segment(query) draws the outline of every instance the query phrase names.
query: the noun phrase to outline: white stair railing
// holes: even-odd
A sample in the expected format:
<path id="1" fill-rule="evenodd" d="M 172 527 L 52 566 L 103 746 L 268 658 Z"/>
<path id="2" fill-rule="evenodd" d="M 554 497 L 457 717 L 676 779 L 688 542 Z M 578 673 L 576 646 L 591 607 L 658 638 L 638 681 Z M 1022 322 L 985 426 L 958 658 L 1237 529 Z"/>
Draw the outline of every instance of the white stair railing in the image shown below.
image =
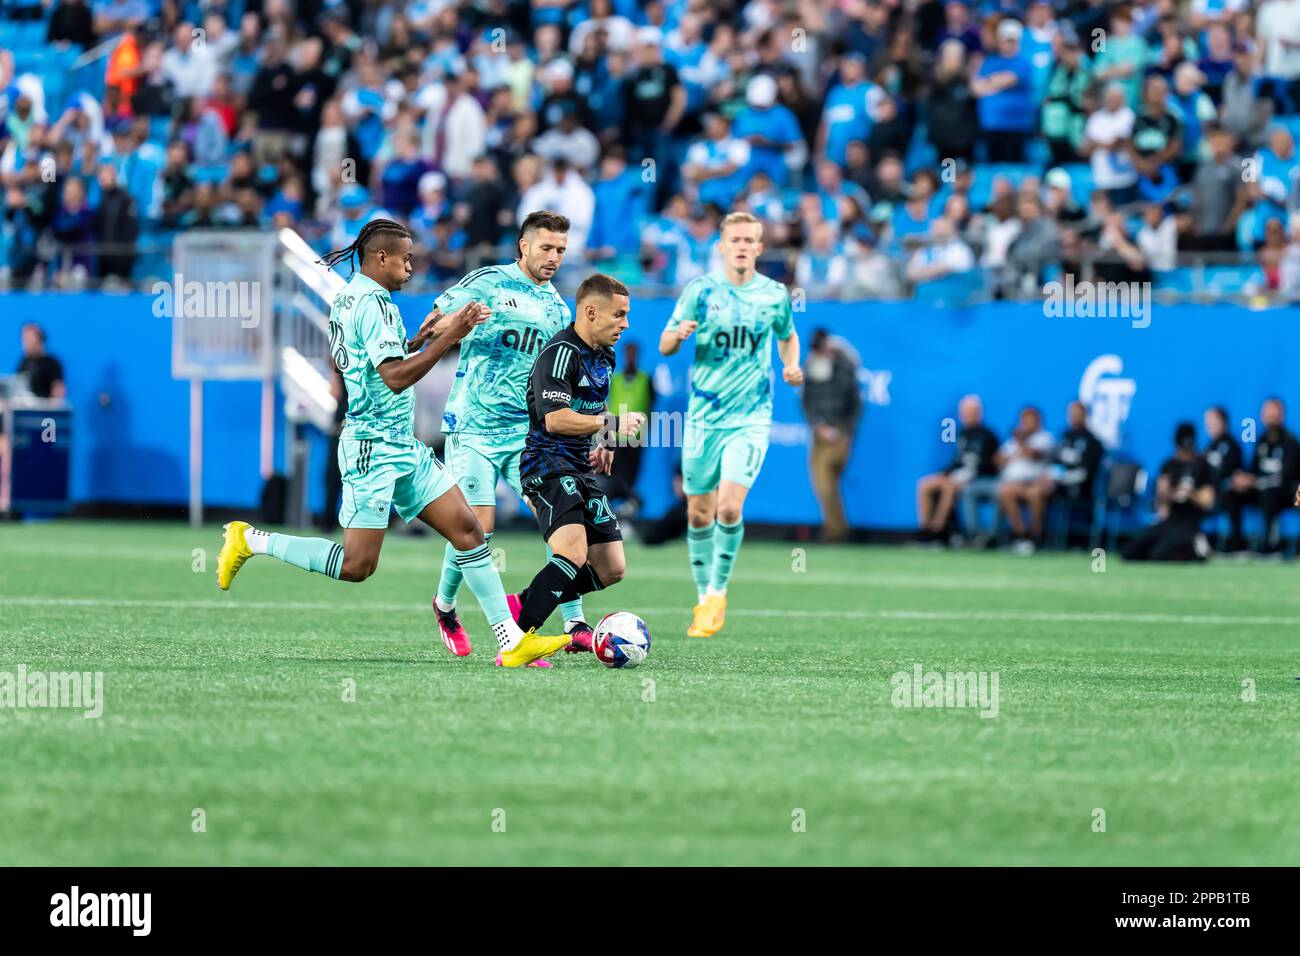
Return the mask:
<path id="1" fill-rule="evenodd" d="M 281 386 L 286 398 L 286 415 L 292 423 L 307 422 L 327 433 L 333 430 L 337 406 L 333 393 L 328 317 L 333 297 L 345 286 L 345 280 L 318 262 L 318 254 L 293 230 L 286 228 L 277 233 L 277 262 L 280 268 L 276 293 L 277 335 Z"/>

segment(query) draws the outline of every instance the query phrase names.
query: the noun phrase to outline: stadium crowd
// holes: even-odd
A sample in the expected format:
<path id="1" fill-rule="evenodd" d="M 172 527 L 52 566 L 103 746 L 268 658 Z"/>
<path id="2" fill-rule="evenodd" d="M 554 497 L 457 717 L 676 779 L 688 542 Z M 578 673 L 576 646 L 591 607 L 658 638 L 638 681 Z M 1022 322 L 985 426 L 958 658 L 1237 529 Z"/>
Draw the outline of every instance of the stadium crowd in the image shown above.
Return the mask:
<path id="1" fill-rule="evenodd" d="M 1096 0 L 644 0 L 370 0 L 5 0 L 0 11 L 0 179 L 4 180 L 4 273 L 13 285 L 135 279 L 165 273 L 155 257 L 178 229 L 293 226 L 322 248 L 342 246 L 373 216 L 408 221 L 419 238 L 422 279 L 435 285 L 494 255 L 524 209 L 554 208 L 571 218 L 571 252 L 636 285 L 678 286 L 710 267 L 719 217 L 729 208 L 749 208 L 766 222 L 767 273 L 818 294 L 892 295 L 975 284 L 997 296 L 1029 295 L 1061 271 L 1178 286 L 1180 252 L 1234 263 L 1224 291 L 1300 291 L 1300 227 L 1294 217 L 1300 164 L 1292 131 L 1300 121 L 1300 0 L 1158 0 L 1120 4 Z"/>

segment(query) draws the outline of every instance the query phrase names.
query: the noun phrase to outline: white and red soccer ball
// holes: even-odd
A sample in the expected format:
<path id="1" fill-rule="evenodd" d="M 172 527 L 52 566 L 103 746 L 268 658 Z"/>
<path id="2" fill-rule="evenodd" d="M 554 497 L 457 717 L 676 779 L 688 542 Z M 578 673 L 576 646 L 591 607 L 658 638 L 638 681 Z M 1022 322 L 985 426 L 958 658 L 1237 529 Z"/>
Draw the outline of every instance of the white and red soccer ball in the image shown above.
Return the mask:
<path id="1" fill-rule="evenodd" d="M 610 668 L 632 668 L 640 665 L 648 655 L 652 638 L 644 621 L 630 612 L 620 611 L 608 614 L 602 618 L 593 630 L 593 651 L 598 660 Z"/>

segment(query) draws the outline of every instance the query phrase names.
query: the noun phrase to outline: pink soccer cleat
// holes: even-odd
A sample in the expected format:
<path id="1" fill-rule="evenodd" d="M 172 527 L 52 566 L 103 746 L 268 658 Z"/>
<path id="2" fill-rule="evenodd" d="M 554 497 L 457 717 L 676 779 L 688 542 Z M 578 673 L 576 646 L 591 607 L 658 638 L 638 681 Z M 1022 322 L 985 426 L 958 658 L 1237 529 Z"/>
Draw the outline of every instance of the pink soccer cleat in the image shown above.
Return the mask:
<path id="1" fill-rule="evenodd" d="M 564 649 L 566 653 L 593 652 L 593 630 L 584 622 L 578 622 L 565 632 L 572 638 L 570 642 Z"/>
<path id="2" fill-rule="evenodd" d="M 552 663 L 545 659 L 539 659 L 531 662 L 524 666 L 528 667 L 549 668 L 553 667 Z M 504 666 L 499 652 L 495 659 L 496 666 Z"/>
<path id="3" fill-rule="evenodd" d="M 433 605 L 441 638 L 448 650 L 458 657 L 468 656 L 471 652 L 471 643 L 468 635 L 460 621 L 454 607 L 448 611 L 443 611 L 438 607 L 435 598 Z"/>

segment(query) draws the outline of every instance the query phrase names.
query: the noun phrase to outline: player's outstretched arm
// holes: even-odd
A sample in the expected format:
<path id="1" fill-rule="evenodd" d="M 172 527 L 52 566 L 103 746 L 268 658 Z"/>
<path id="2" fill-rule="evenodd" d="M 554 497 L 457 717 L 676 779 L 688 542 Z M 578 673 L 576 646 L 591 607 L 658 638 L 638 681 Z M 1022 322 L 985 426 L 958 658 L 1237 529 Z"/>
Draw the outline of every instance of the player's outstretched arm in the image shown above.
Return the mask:
<path id="1" fill-rule="evenodd" d="M 698 323 L 694 320 L 685 320 L 674 328 L 666 329 L 661 335 L 659 350 L 662 355 L 669 356 L 675 354 L 684 342 L 696 330 Z"/>
<path id="2" fill-rule="evenodd" d="M 403 359 L 394 358 L 384 362 L 378 368 L 378 373 L 388 387 L 396 393 L 400 393 L 417 382 L 433 368 L 450 347 L 460 340 L 475 326 L 485 322 L 491 312 L 481 303 L 471 301 L 449 315 L 439 318 L 431 331 L 427 346 L 419 354 Z"/>

